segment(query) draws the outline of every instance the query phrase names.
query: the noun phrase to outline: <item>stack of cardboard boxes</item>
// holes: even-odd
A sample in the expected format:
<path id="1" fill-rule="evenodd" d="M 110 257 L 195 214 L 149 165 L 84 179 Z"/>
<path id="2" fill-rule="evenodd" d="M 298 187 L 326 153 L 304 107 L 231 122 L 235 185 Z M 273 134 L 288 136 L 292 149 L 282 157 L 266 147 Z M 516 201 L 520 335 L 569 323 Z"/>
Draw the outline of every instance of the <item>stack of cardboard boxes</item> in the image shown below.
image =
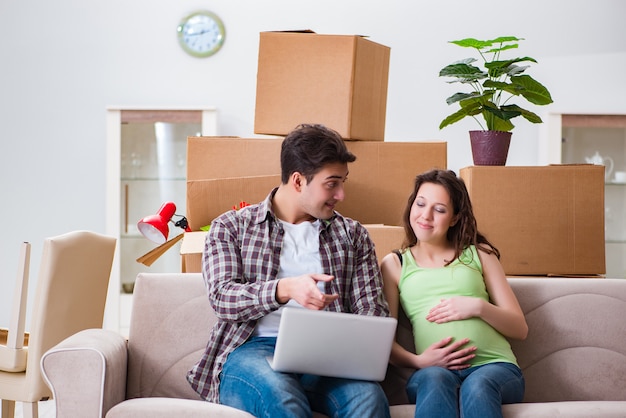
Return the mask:
<path id="1" fill-rule="evenodd" d="M 417 174 L 432 168 L 447 168 L 447 144 L 443 142 L 389 142 L 384 140 L 390 49 L 360 36 L 342 35 L 323 35 L 306 31 L 302 32 L 264 32 L 260 36 L 254 133 L 278 136 L 273 138 L 189 137 L 187 152 L 187 216 L 192 233 L 187 233 L 182 243 L 183 271 L 200 271 L 200 256 L 204 243 L 204 232 L 196 232 L 209 224 L 214 218 L 241 202 L 256 203 L 265 198 L 272 188 L 280 184 L 280 147 L 283 137 L 300 123 L 321 123 L 334 129 L 344 138 L 349 149 L 358 157 L 350 166 L 350 174 L 345 186 L 346 200 L 336 207 L 339 212 L 366 225 L 374 241 L 379 259 L 401 244 L 404 234 L 400 218 Z"/>
<path id="2" fill-rule="evenodd" d="M 443 142 L 386 142 L 384 136 L 390 51 L 388 47 L 373 42 L 360 36 L 324 35 L 305 32 L 268 32 L 260 34 L 255 117 L 255 133 L 279 136 L 273 139 L 220 137 L 190 137 L 188 141 L 187 217 L 194 232 L 208 225 L 215 217 L 243 201 L 254 203 L 261 201 L 280 180 L 279 158 L 281 138 L 300 123 L 322 123 L 338 131 L 357 158 L 350 166 L 349 180 L 346 184 L 346 200 L 336 207 L 339 212 L 366 225 L 375 244 L 379 260 L 391 250 L 400 247 L 404 234 L 400 219 L 416 175 L 431 168 L 447 168 L 447 144 Z M 592 165 L 560 165 L 540 167 L 496 167 L 474 166 L 461 169 L 459 173 L 468 186 L 479 228 L 502 253 L 501 261 L 507 275 L 548 276 L 599 276 L 605 273 L 604 220 L 604 168 Z M 187 233 L 182 243 L 183 271 L 200 271 L 200 257 L 204 244 L 204 232 Z"/>

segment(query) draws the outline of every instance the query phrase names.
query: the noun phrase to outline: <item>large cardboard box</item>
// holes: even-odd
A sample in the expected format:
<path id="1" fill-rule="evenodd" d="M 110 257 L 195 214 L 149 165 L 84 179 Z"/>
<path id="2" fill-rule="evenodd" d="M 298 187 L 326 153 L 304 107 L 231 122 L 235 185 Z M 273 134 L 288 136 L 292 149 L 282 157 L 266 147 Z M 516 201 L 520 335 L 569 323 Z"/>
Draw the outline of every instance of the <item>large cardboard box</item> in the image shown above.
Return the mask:
<path id="1" fill-rule="evenodd" d="M 432 168 L 447 168 L 447 142 L 406 142 L 346 141 L 347 148 L 357 156 L 357 160 L 349 165 L 349 176 L 345 185 L 346 199 L 336 206 L 341 214 L 355 219 L 365 224 L 400 225 L 403 211 L 413 187 L 415 175 Z M 240 193 L 230 193 L 228 188 L 217 182 L 201 184 L 196 181 L 240 177 L 280 175 L 280 145 L 283 139 L 256 139 L 201 137 L 188 137 L 188 172 L 187 215 L 191 229 L 195 230 L 212 215 L 213 211 L 200 220 L 198 214 L 205 210 L 215 192 L 211 187 L 220 187 L 220 199 L 225 203 L 231 202 L 222 212 L 242 200 Z M 256 203 L 264 198 L 271 188 L 264 189 L 258 184 L 260 198 L 256 200 L 249 198 L 249 203 Z"/>
<path id="2" fill-rule="evenodd" d="M 243 201 L 252 204 L 262 201 L 272 189 L 280 184 L 280 151 L 282 139 L 223 137 L 201 137 L 189 136 L 187 142 L 187 197 L 186 214 L 191 230 L 195 231 L 210 224 L 215 217 Z"/>
<path id="3" fill-rule="evenodd" d="M 280 184 L 280 174 L 271 176 L 255 176 L 201 180 L 192 180 L 187 182 L 187 216 L 190 230 L 196 231 L 210 224 L 214 218 L 234 207 L 238 207 L 241 201 L 251 204 L 260 202 L 267 196 L 272 189 Z"/>
<path id="4" fill-rule="evenodd" d="M 337 209 L 341 214 L 355 219 L 365 224 L 401 225 L 403 212 L 413 188 L 416 175 L 433 168 L 445 169 L 447 165 L 447 142 L 402 142 L 346 141 L 348 149 L 357 156 L 356 161 L 349 164 L 349 174 L 345 186 L 346 199 L 337 205 Z"/>
<path id="5" fill-rule="evenodd" d="M 600 275 L 605 273 L 604 210 L 604 167 L 591 165 L 554 165 L 550 166 L 524 167 L 505 166 L 501 167 L 475 166 L 460 169 L 460 176 L 464 179 L 470 194 L 479 229 L 501 251 L 501 261 L 507 275 Z"/>
<path id="6" fill-rule="evenodd" d="M 390 48 L 371 41 L 361 36 L 317 34 L 306 32 L 264 32 L 260 33 L 254 132 L 260 134 L 285 135 L 301 123 L 321 123 L 338 131 L 343 138 L 365 140 L 384 140 Z"/>
<path id="7" fill-rule="evenodd" d="M 187 181 L 248 176 L 280 175 L 280 153 L 282 138 L 255 138 L 251 139 L 236 137 L 203 137 L 189 136 L 187 142 Z"/>
<path id="8" fill-rule="evenodd" d="M 195 231 L 193 232 L 186 232 L 183 237 L 180 251 L 181 255 L 182 268 L 182 272 L 201 272 L 202 262 L 202 253 L 204 249 L 207 231 Z M 364 225 L 367 229 L 375 245 L 378 262 L 380 263 L 383 257 L 394 249 L 400 248 L 404 235 L 404 228 L 397 226 L 380 225 Z"/>
<path id="9" fill-rule="evenodd" d="M 363 224 L 367 229 L 370 236 L 375 245 L 376 254 L 379 264 L 385 256 L 391 252 L 392 250 L 401 248 L 405 235 L 403 227 L 399 226 L 376 224 Z"/>

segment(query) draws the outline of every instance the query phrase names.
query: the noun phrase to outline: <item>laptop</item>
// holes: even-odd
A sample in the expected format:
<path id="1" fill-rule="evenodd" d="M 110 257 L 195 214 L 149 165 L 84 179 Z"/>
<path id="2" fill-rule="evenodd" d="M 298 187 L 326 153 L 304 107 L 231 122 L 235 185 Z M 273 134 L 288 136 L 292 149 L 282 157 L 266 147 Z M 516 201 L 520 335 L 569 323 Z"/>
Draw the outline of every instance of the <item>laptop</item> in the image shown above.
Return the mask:
<path id="1" fill-rule="evenodd" d="M 372 381 L 381 381 L 385 378 L 392 345 L 394 341 L 397 322 L 395 318 L 389 317 L 369 316 L 346 313 L 310 310 L 303 308 L 285 308 L 282 312 L 274 355 L 268 359 L 271 367 L 277 371 L 309 374 Z"/>

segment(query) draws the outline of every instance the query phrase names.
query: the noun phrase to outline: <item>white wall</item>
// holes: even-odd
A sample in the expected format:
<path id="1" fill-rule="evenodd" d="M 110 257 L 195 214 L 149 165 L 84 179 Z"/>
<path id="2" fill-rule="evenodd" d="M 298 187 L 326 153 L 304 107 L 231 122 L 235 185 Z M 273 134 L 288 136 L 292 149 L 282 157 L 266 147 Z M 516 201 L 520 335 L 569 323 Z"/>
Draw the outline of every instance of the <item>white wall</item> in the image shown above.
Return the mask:
<path id="1" fill-rule="evenodd" d="M 219 108 L 219 134 L 252 137 L 254 113 L 258 35 L 260 31 L 309 28 L 321 33 L 369 35 L 372 40 L 392 47 L 386 137 L 390 141 L 448 140 L 449 167 L 456 170 L 471 163 L 466 130 L 477 128 L 470 120 L 439 131 L 438 124 L 450 111 L 444 100 L 453 91 L 438 75 L 439 68 L 467 54 L 446 41 L 467 37 L 486 38 L 504 35 L 524 37 L 519 53 L 539 59 L 539 64 L 530 71 L 551 90 L 556 104 L 535 110 L 543 115 L 550 111 L 626 113 L 622 98 L 626 85 L 622 72 L 626 62 L 626 3 L 621 0 L 572 1 L 568 0 L 530 0 L 514 3 L 481 0 L 436 2 L 397 0 L 320 0 L 313 2 L 287 0 L 173 1 L 151 0 L 58 0 L 0 1 L 0 165 L 0 218 L 3 222 L 0 243 L 0 325 L 5 324 L 16 269 L 19 243 L 25 239 L 33 242 L 33 273 L 37 272 L 43 238 L 79 228 L 105 232 L 105 107 L 114 105 L 173 106 L 210 105 Z M 220 14 L 227 28 L 226 46 L 215 56 L 205 60 L 189 57 L 178 47 L 175 29 L 181 17 L 202 7 Z M 539 128 L 519 120 L 510 151 L 509 165 L 539 164 Z"/>

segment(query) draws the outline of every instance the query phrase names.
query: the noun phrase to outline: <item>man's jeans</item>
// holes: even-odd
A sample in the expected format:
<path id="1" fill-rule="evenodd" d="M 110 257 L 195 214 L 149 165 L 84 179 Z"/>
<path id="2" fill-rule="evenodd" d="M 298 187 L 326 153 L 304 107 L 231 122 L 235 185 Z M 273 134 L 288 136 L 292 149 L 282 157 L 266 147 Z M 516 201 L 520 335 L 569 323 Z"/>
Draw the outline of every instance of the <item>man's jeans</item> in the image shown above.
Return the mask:
<path id="1" fill-rule="evenodd" d="M 517 403 L 522 401 L 525 389 L 525 383 L 521 371 L 515 364 L 500 362 L 482 365 L 459 371 L 452 371 L 439 367 L 430 367 L 418 370 L 410 378 L 407 384 L 407 393 L 410 402 L 416 404 L 415 417 L 440 417 L 483 418 L 502 417 L 502 404 Z"/>
<path id="2" fill-rule="evenodd" d="M 220 403 L 244 410 L 257 417 L 279 418 L 312 417 L 312 411 L 320 412 L 330 417 L 380 418 L 389 417 L 389 408 L 386 396 L 378 383 L 365 381 L 276 372 L 271 369 L 266 357 L 273 355 L 276 338 L 254 337 L 230 353 L 223 367 L 220 386 Z M 329 351 L 328 356 L 334 355 Z"/>

